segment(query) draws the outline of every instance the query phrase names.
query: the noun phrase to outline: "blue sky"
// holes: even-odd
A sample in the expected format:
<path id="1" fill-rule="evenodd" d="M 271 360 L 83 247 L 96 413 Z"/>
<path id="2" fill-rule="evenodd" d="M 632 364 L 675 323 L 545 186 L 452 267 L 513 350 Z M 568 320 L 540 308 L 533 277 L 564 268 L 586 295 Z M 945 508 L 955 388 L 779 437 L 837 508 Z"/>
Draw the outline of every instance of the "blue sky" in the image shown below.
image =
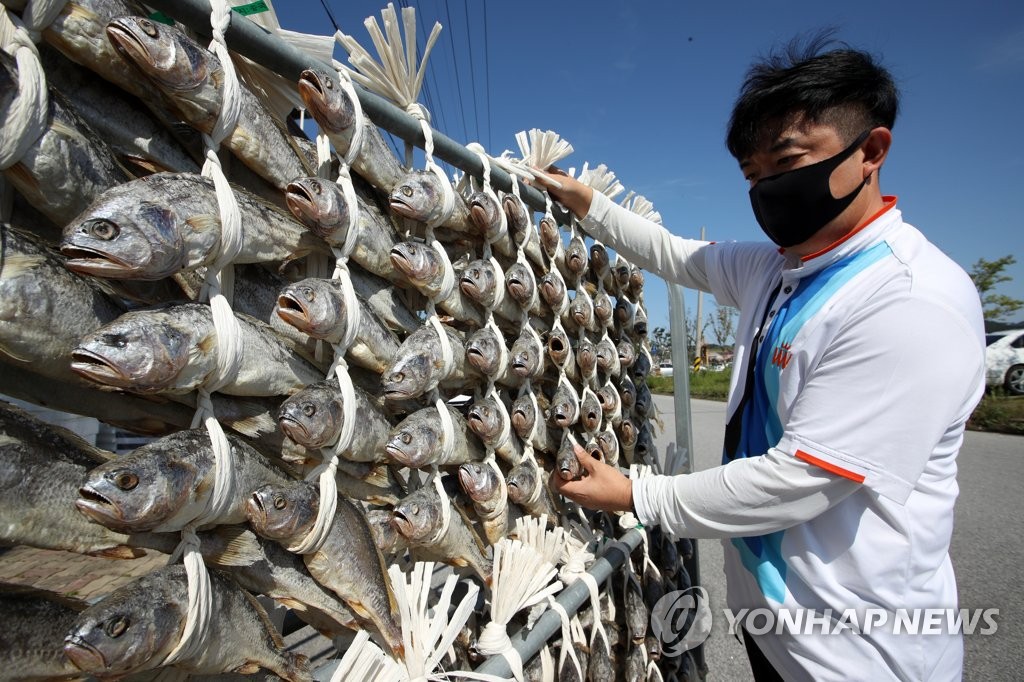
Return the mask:
<path id="1" fill-rule="evenodd" d="M 726 122 L 741 80 L 752 59 L 796 35 L 828 26 L 838 28 L 837 38 L 877 55 L 893 73 L 903 93 L 902 110 L 894 129 L 894 145 L 881 177 L 882 192 L 898 195 L 902 215 L 966 270 L 979 258 L 994 259 L 1013 253 L 1020 262 L 1007 272 L 1014 278 L 999 291 L 1024 300 L 1024 221 L 1021 217 L 1024 163 L 1024 3 L 986 0 L 971 2 L 883 2 L 831 3 L 799 1 L 665 2 L 546 1 L 414 0 L 428 30 L 436 19 L 445 27 L 433 55 L 429 85 L 435 127 L 460 142 L 480 141 L 492 154 L 515 148 L 514 133 L 532 128 L 555 130 L 577 150 L 563 166 L 607 164 L 626 187 L 650 198 L 672 233 L 695 238 L 703 225 L 710 240 L 763 240 L 751 213 L 745 181 L 723 143 Z M 284 28 L 325 34 L 333 31 L 320 1 L 278 2 L 276 8 Z M 343 30 L 370 46 L 363 19 L 380 13 L 386 2 L 326 0 Z M 649 276 L 646 297 L 652 326 L 669 326 L 664 284 Z M 688 295 L 689 312 L 694 310 L 695 295 Z M 346 58 L 339 45 L 335 58 Z"/>

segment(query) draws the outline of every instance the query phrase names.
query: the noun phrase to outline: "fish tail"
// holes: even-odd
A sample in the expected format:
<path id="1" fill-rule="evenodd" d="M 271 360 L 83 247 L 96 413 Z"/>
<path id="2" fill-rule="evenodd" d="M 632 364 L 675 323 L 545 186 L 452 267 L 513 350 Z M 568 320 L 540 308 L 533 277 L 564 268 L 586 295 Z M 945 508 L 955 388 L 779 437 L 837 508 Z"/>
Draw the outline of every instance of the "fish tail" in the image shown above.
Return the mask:
<path id="1" fill-rule="evenodd" d="M 285 663 L 284 670 L 279 671 L 275 671 L 278 675 L 289 682 L 313 682 L 310 660 L 305 654 L 285 653 Z"/>

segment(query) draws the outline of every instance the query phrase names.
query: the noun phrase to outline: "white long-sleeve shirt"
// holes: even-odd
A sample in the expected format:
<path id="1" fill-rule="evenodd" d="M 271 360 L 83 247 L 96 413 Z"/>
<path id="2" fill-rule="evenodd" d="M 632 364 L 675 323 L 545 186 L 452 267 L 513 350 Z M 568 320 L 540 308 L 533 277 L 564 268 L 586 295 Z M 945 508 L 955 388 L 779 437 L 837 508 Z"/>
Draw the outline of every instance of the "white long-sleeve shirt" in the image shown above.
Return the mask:
<path id="1" fill-rule="evenodd" d="M 752 396 L 743 408 L 743 431 L 736 458 L 720 467 L 679 477 L 656 477 L 633 483 L 634 500 L 641 520 L 682 536 L 731 538 L 725 542 L 729 608 L 808 609 L 839 614 L 846 610 L 955 607 L 956 587 L 948 551 L 956 489 L 956 459 L 967 418 L 983 392 L 984 338 L 979 296 L 965 273 L 902 219 L 893 199 L 866 225 L 829 249 L 801 261 L 768 244 L 710 243 L 679 238 L 596 194 L 583 229 L 642 267 L 683 285 L 712 292 L 719 303 L 740 308 L 728 415 L 739 409 L 755 338 L 758 344 Z M 811 636 L 778 631 L 759 638 L 758 645 L 785 679 L 958 679 L 962 659 L 962 641 L 958 635 L 902 637 L 889 630 L 854 636 Z"/>

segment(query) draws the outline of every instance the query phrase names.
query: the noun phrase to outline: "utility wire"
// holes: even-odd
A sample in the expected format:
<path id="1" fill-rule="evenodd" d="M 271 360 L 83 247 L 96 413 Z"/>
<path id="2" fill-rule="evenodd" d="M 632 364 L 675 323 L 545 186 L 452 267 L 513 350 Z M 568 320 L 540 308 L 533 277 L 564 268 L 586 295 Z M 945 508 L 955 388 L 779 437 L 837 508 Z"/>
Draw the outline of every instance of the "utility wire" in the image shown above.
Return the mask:
<path id="1" fill-rule="evenodd" d="M 463 139 L 468 141 L 468 135 L 465 117 L 465 113 L 464 100 L 461 88 L 461 78 L 458 68 L 458 61 L 456 57 L 454 39 L 453 37 L 454 33 L 448 0 L 444 0 L 445 4 L 445 10 L 449 29 L 448 33 L 451 49 L 451 55 L 455 70 L 455 79 L 459 100 L 459 107 L 461 116 L 463 132 Z"/>
<path id="2" fill-rule="evenodd" d="M 475 139 L 480 140 L 479 120 L 475 82 L 475 70 L 473 50 L 472 31 L 470 27 L 468 9 L 468 0 L 463 0 L 467 35 L 468 39 L 468 47 L 470 62 L 471 83 L 473 91 L 473 106 L 475 122 Z"/>
<path id="3" fill-rule="evenodd" d="M 320 0 L 323 7 L 331 23 L 334 27 L 336 32 L 340 30 L 339 26 L 326 0 Z"/>
<path id="4" fill-rule="evenodd" d="M 487 126 L 488 149 L 491 150 L 493 146 L 492 131 L 490 71 L 489 64 L 489 24 L 487 16 L 487 2 L 482 2 L 483 10 L 485 53 L 485 71 Z"/>

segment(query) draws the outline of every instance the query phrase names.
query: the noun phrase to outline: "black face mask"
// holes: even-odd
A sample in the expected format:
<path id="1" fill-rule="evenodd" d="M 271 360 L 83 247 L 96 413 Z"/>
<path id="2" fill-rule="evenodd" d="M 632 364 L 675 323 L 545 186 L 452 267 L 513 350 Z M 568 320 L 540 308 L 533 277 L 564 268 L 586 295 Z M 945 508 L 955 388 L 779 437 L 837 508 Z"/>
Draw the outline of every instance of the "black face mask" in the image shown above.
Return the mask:
<path id="1" fill-rule="evenodd" d="M 849 147 L 832 157 L 810 165 L 761 179 L 748 191 L 756 220 L 770 239 L 781 247 L 787 248 L 804 242 L 841 213 L 856 197 L 866 183 L 866 179 L 845 197 L 833 198 L 829 185 L 830 176 L 839 165 L 853 154 L 866 139 L 871 131 L 865 131 Z"/>

